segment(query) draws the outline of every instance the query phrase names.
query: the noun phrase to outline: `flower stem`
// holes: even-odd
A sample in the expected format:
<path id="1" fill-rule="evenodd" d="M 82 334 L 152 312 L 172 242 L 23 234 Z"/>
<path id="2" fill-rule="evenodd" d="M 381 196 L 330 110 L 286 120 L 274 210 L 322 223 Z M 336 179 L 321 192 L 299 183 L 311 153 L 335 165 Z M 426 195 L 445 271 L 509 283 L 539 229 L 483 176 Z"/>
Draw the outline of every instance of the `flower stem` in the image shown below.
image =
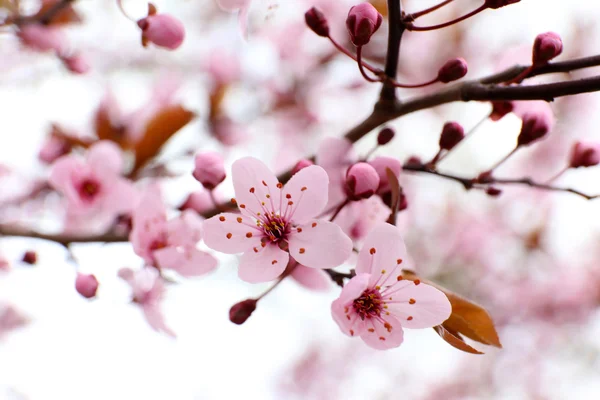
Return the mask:
<path id="1" fill-rule="evenodd" d="M 336 48 L 341 52 L 349 57 L 355 61 L 357 61 L 357 57 L 348 50 L 342 46 L 330 36 L 328 36 L 329 39 Z M 383 71 L 375 67 L 364 61 L 362 61 L 363 66 L 367 69 L 375 74 L 379 74 L 383 72 Z"/>
<path id="2" fill-rule="evenodd" d="M 359 70 L 364 78 L 369 82 L 375 83 L 380 82 L 380 80 L 371 78 L 367 75 L 365 70 L 364 69 L 362 61 L 362 46 L 358 46 L 357 49 L 357 57 L 356 57 L 359 69 Z"/>
<path id="3" fill-rule="evenodd" d="M 490 116 L 490 114 L 487 114 L 474 125 L 465 135 L 463 139 L 459 142 L 450 150 L 449 150 L 444 154 L 440 157 L 439 157 L 437 161 L 438 163 L 442 161 L 444 159 L 453 151 L 458 147 L 476 132 Z"/>
<path id="4" fill-rule="evenodd" d="M 428 31 L 435 30 L 447 27 L 453 25 L 473 16 L 487 9 L 487 5 L 484 4 L 478 8 L 456 19 L 446 22 L 446 23 L 430 26 L 421 27 L 412 25 L 411 23 L 407 24 L 407 30 L 412 31 Z"/>
<path id="5" fill-rule="evenodd" d="M 446 5 L 450 3 L 455 0 L 445 0 L 439 4 L 418 12 L 410 14 L 406 17 L 410 19 L 410 20 L 414 20 L 424 15 L 426 15 L 441 8 Z"/>
<path id="6" fill-rule="evenodd" d="M 338 215 L 341 211 L 350 201 L 349 199 L 346 199 L 343 203 L 339 205 L 332 216 L 331 215 L 330 221 L 333 221 Z"/>

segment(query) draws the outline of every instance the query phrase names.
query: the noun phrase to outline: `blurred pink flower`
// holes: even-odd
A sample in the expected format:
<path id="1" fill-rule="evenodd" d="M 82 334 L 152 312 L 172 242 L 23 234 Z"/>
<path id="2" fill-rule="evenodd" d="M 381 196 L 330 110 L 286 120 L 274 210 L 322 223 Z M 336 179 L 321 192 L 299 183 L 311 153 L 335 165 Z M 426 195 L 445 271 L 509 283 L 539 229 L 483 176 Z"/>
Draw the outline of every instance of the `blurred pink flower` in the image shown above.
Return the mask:
<path id="1" fill-rule="evenodd" d="M 219 7 L 225 11 L 232 12 L 239 12 L 238 16 L 239 20 L 240 28 L 243 34 L 246 34 L 247 30 L 248 11 L 253 0 L 216 0 Z"/>
<path id="2" fill-rule="evenodd" d="M 23 44 L 33 50 L 41 52 L 54 51 L 60 55 L 66 51 L 68 43 L 62 29 L 56 27 L 46 26 L 39 24 L 26 24 L 18 31 L 18 36 Z"/>
<path id="3" fill-rule="evenodd" d="M 87 152 L 85 162 L 74 155 L 68 155 L 60 158 L 53 164 L 49 179 L 49 184 L 66 197 L 70 213 L 75 214 L 101 213 L 112 214 L 115 218 L 119 214 L 128 212 L 134 207 L 137 199 L 137 194 L 132 183 L 121 176 L 123 165 L 123 157 L 120 149 L 114 143 L 107 141 L 100 141 L 91 146 Z"/>
<path id="4" fill-rule="evenodd" d="M 193 210 L 200 214 L 201 214 L 211 209 L 215 206 L 213 201 L 210 196 L 209 192 L 206 190 L 199 190 L 188 195 L 188 196 L 184 202 L 179 208 L 180 211 L 189 210 L 187 209 Z"/>
<path id="5" fill-rule="evenodd" d="M 0 304 L 0 339 L 4 336 L 11 331 L 19 328 L 25 325 L 29 322 L 28 318 L 21 314 L 14 306 L 10 305 L 6 305 Z"/>
<path id="6" fill-rule="evenodd" d="M 175 50 L 183 43 L 185 36 L 185 29 L 180 20 L 168 14 L 152 14 L 136 22 L 142 31 L 142 42 L 145 46 L 148 41 L 158 46 L 171 50 Z"/>
<path id="7" fill-rule="evenodd" d="M 299 263 L 311 268 L 330 268 L 341 264 L 351 255 L 352 243 L 339 226 L 331 222 L 313 219 L 323 210 L 327 202 L 328 177 L 322 167 L 312 166 L 303 169 L 293 176 L 285 186 L 279 182 L 275 176 L 263 162 L 251 157 L 246 157 L 235 162 L 232 167 L 232 175 L 237 204 L 243 214 L 223 213 L 205 221 L 205 242 L 209 247 L 227 254 L 243 253 L 239 267 L 239 278 L 249 282 L 261 282 L 273 280 L 283 272 L 288 264 L 290 254 Z M 281 245 L 287 247 L 289 253 L 281 249 Z"/>
<path id="8" fill-rule="evenodd" d="M 90 66 L 85 57 L 79 54 L 75 54 L 67 57 L 62 57 L 61 59 L 68 70 L 76 74 L 84 74 L 90 71 Z"/>
<path id="9" fill-rule="evenodd" d="M 160 308 L 165 290 L 163 282 L 159 275 L 157 270 L 153 268 L 144 268 L 135 272 L 127 267 L 119 270 L 118 275 L 128 283 L 132 289 L 133 302 L 140 306 L 149 325 L 155 330 L 173 337 L 177 336 L 166 324 Z"/>
<path id="10" fill-rule="evenodd" d="M 85 274 L 77 273 L 75 284 L 75 288 L 78 293 L 82 296 L 88 299 L 95 297 L 99 284 L 97 279 L 94 275 L 90 274 Z"/>
<path id="11" fill-rule="evenodd" d="M 156 185 L 147 189 L 133 213 L 132 223 L 133 227 L 129 237 L 135 253 L 144 259 L 147 264 L 163 269 L 170 269 L 185 277 L 199 276 L 208 273 L 217 267 L 217 260 L 211 255 L 196 248 L 197 243 L 202 239 L 202 222 L 196 213 L 190 210 L 185 211 L 176 218 L 167 221 L 165 205 L 162 200 L 160 191 Z"/>
<path id="12" fill-rule="evenodd" d="M 332 303 L 332 316 L 343 332 L 350 336 L 359 336 L 371 347 L 382 350 L 400 346 L 403 340 L 403 327 L 417 329 L 432 327 L 440 324 L 451 315 L 451 305 L 445 294 L 433 287 L 422 283 L 403 279 L 401 275 L 401 270 L 407 258 L 407 252 L 398 228 L 389 224 L 379 224 L 368 236 L 359 254 L 356 269 L 357 275 L 345 285 L 339 298 Z"/>
<path id="13" fill-rule="evenodd" d="M 47 137 L 38 154 L 39 160 L 47 164 L 51 164 L 55 161 L 60 157 L 70 153 L 72 146 L 64 138 L 54 134 L 52 134 L 48 137 Z"/>

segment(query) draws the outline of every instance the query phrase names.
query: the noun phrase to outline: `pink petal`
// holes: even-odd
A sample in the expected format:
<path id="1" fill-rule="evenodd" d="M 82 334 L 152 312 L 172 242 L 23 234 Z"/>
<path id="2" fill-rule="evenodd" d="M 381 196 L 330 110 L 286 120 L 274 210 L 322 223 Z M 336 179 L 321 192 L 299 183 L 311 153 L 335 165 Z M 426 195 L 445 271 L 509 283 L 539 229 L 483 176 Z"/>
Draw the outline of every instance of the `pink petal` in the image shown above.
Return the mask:
<path id="1" fill-rule="evenodd" d="M 257 252 L 251 250 L 244 253 L 240 259 L 238 275 L 243 280 L 250 283 L 268 282 L 275 279 L 282 274 L 287 266 L 289 259 L 289 254 L 282 250 L 277 245 L 269 244 Z"/>
<path id="2" fill-rule="evenodd" d="M 356 157 L 353 151 L 353 146 L 351 142 L 344 138 L 335 138 L 331 137 L 329 138 L 325 138 L 321 143 L 316 155 L 316 163 L 326 169 L 335 168 L 347 167 L 356 161 Z"/>
<path id="3" fill-rule="evenodd" d="M 167 224 L 168 238 L 169 244 L 173 246 L 182 246 L 188 248 L 193 248 L 202 239 L 202 226 L 203 222 L 196 212 L 189 210 L 185 210 L 179 217 L 171 219 Z"/>
<path id="4" fill-rule="evenodd" d="M 414 329 L 419 329 L 432 327 L 440 324 L 449 318 L 452 311 L 452 307 L 448 299 L 444 293 L 437 289 L 429 285 L 422 283 L 416 285 L 411 281 L 406 280 L 398 282 L 385 290 L 382 294 L 386 298 L 391 297 L 394 299 L 388 302 L 389 311 L 399 319 L 403 327 Z"/>
<path id="5" fill-rule="evenodd" d="M 80 204 L 80 198 L 76 188 L 76 184 L 88 168 L 79 160 L 73 156 L 65 156 L 60 158 L 53 164 L 50 172 L 49 181 L 50 185 L 62 193 L 68 200 L 70 202 L 76 205 Z"/>
<path id="6" fill-rule="evenodd" d="M 331 280 L 327 274 L 323 271 L 316 269 L 307 267 L 303 265 L 299 264 L 294 269 L 291 274 L 291 277 L 295 280 L 301 285 L 309 289 L 320 291 L 325 291 L 331 287 Z"/>
<path id="7" fill-rule="evenodd" d="M 353 245 L 351 239 L 343 233 L 342 229 L 336 224 L 328 221 L 314 220 L 306 224 L 294 229 L 290 235 L 288 242 L 290 255 L 301 264 L 313 268 L 330 268 L 335 267 L 341 264 L 349 258 L 352 252 Z"/>
<path id="8" fill-rule="evenodd" d="M 375 226 L 367 236 L 358 257 L 356 268 L 356 273 L 368 273 L 372 274 L 372 282 L 377 281 L 380 286 L 389 279 L 396 279 L 396 276 L 406 264 L 407 254 L 406 248 L 399 229 L 396 227 L 387 223 L 382 223 Z"/>
<path id="9" fill-rule="evenodd" d="M 384 325 L 384 321 L 377 319 L 366 319 L 365 321 L 366 329 L 361 332 L 361 337 L 367 345 L 375 349 L 384 350 L 400 346 L 403 341 L 403 331 L 402 326 L 398 320 L 391 316 L 385 316 L 384 320 L 388 325 Z M 369 329 L 373 329 L 372 333 Z"/>
<path id="10" fill-rule="evenodd" d="M 242 8 L 246 8 L 250 6 L 251 0 L 217 0 L 217 3 L 219 7 L 225 11 L 227 11 L 232 12 Z"/>
<path id="11" fill-rule="evenodd" d="M 292 210 L 289 219 L 298 224 L 304 223 L 308 220 L 317 216 L 323 209 L 327 203 L 328 195 L 328 187 L 329 181 L 328 176 L 324 169 L 318 166 L 314 165 L 302 169 L 293 176 L 283 188 L 282 201 L 286 204 L 293 201 Z"/>
<path id="12" fill-rule="evenodd" d="M 261 161 L 252 157 L 245 157 L 234 162 L 232 166 L 232 177 L 237 203 L 241 210 L 249 215 L 253 215 L 257 213 L 265 213 L 266 210 L 273 211 L 279 210 L 280 202 L 280 193 L 281 189 L 277 188 L 278 180 L 269 168 Z M 264 201 L 265 206 L 261 205 Z"/>
<path id="13" fill-rule="evenodd" d="M 154 185 L 147 189 L 133 213 L 132 220 L 133 227 L 129 237 L 135 253 L 144 259 L 148 264 L 153 262 L 152 246 L 157 242 L 162 242 L 166 240 L 167 225 L 166 216 L 166 210 L 158 186 Z"/>
<path id="14" fill-rule="evenodd" d="M 154 258 L 160 267 L 172 270 L 185 277 L 193 277 L 203 275 L 213 270 L 217 267 L 217 260 L 211 255 L 197 249 L 190 249 L 186 250 L 181 248 L 171 247 L 161 249 L 153 252 Z"/>
<path id="15" fill-rule="evenodd" d="M 87 163 L 98 175 L 105 176 L 108 174 L 113 175 L 121 175 L 124 165 L 123 155 L 121 149 L 113 142 L 106 140 L 98 141 L 88 150 L 87 157 Z"/>
<path id="16" fill-rule="evenodd" d="M 234 254 L 252 250 L 255 247 L 260 247 L 260 239 L 263 233 L 256 226 L 255 221 L 251 218 L 243 215 L 231 213 L 222 213 L 209 219 L 204 222 L 204 241 L 207 246 L 214 250 L 228 254 Z M 248 239 L 249 233 L 253 235 Z"/>
<path id="17" fill-rule="evenodd" d="M 360 335 L 361 329 L 360 319 L 351 307 L 354 300 L 360 296 L 367 288 L 370 277 L 368 274 L 358 274 L 349 281 L 343 288 L 339 298 L 335 300 L 332 304 L 331 310 L 333 319 L 338 325 L 344 334 L 349 336 Z"/>
<path id="18" fill-rule="evenodd" d="M 142 308 L 144 315 L 148 323 L 152 328 L 158 332 L 167 334 L 172 337 L 176 337 L 176 333 L 167 326 L 161 311 L 158 304 L 152 303 L 148 304 L 143 304 Z"/>

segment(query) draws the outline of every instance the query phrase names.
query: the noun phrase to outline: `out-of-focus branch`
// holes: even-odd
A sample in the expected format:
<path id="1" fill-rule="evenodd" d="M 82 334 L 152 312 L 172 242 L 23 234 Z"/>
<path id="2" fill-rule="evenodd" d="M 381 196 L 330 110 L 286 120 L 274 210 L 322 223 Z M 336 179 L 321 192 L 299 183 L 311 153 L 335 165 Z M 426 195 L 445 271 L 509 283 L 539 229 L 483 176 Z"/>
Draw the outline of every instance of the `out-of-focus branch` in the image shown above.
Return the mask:
<path id="1" fill-rule="evenodd" d="M 30 23 L 34 23 L 49 24 L 54 17 L 58 14 L 65 8 L 74 3 L 77 0 L 61 0 L 56 3 L 43 13 L 30 16 L 23 17 L 19 16 L 13 19 L 12 22 L 17 25 L 25 24 Z"/>
<path id="2" fill-rule="evenodd" d="M 128 240 L 127 236 L 114 233 L 109 233 L 98 235 L 89 235 L 63 234 L 47 234 L 12 225 L 4 225 L 0 224 L 0 237 L 6 236 L 34 238 L 51 241 L 67 246 L 72 243 L 81 243 L 102 242 L 106 243 L 127 242 Z"/>

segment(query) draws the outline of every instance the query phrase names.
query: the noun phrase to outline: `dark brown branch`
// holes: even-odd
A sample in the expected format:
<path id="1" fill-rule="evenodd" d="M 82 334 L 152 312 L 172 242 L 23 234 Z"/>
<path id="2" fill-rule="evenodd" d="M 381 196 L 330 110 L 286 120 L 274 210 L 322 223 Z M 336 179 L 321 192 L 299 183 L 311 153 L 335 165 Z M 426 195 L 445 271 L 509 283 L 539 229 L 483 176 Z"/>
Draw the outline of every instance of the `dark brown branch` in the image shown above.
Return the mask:
<path id="1" fill-rule="evenodd" d="M 396 99 L 395 88 L 391 82 L 395 81 L 397 73 L 401 40 L 406 27 L 402 19 L 402 8 L 400 0 L 387 0 L 388 10 L 388 43 L 384 73 L 390 79 L 384 83 L 380 95 L 380 102 L 394 102 Z"/>
<path id="2" fill-rule="evenodd" d="M 82 235 L 66 234 L 47 234 L 12 225 L 0 225 L 0 238 L 5 236 L 34 238 L 51 241 L 67 246 L 72 243 L 83 243 L 102 242 L 106 243 L 127 242 L 129 238 L 125 235 L 121 235 L 110 233 L 99 235 L 90 235 L 86 236 Z"/>
<path id="3" fill-rule="evenodd" d="M 32 23 L 40 23 L 46 25 L 50 23 L 54 17 L 58 15 L 63 9 L 69 6 L 77 0 L 63 0 L 56 3 L 41 15 L 36 14 L 31 16 L 23 17 L 18 17 L 14 19 L 14 23 L 17 25 Z"/>

